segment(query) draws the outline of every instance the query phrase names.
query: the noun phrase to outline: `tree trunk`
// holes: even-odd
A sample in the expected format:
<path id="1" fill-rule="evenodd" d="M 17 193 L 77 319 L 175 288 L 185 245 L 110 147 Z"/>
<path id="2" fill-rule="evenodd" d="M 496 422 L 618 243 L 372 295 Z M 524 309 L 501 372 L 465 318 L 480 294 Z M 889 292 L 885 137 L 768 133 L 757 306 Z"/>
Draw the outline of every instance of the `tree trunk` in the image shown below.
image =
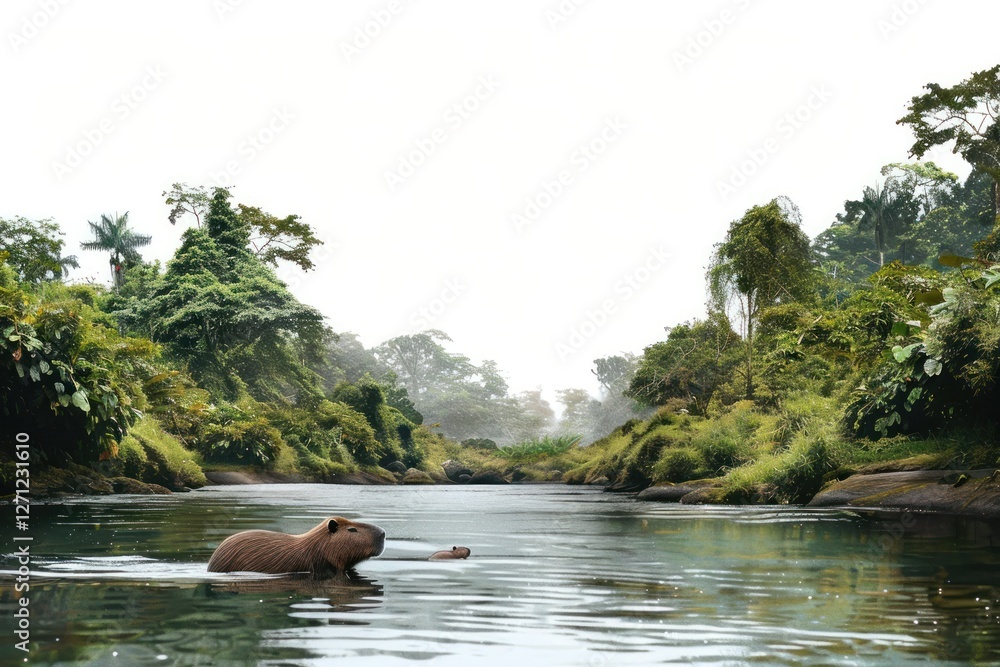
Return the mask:
<path id="1" fill-rule="evenodd" d="M 753 372 L 754 332 L 753 298 L 748 294 L 747 301 L 747 341 L 746 339 L 747 351 L 746 380 L 746 398 L 752 401 L 754 394 Z"/>
<path id="2" fill-rule="evenodd" d="M 993 199 L 992 214 L 993 212 L 994 227 L 996 230 L 998 216 L 1000 216 L 1000 183 L 995 179 L 992 187 Z"/>

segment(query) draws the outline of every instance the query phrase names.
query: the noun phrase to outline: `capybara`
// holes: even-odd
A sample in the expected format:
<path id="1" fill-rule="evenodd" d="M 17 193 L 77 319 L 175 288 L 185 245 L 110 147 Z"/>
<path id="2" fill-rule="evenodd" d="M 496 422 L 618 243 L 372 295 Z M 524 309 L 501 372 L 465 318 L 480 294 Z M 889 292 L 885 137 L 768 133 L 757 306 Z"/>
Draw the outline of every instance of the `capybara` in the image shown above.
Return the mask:
<path id="1" fill-rule="evenodd" d="M 462 559 L 468 558 L 471 554 L 471 550 L 466 547 L 459 547 L 455 546 L 450 550 L 438 551 L 431 555 L 428 560 L 439 560 Z"/>
<path id="2" fill-rule="evenodd" d="M 227 538 L 217 547 L 208 564 L 209 572 L 227 572 L 244 571 L 276 574 L 298 572 L 310 572 L 314 578 L 326 578 L 345 574 L 357 563 L 381 554 L 384 548 L 385 531 L 376 525 L 354 522 L 341 517 L 330 517 L 306 533 L 295 535 L 263 530 L 251 530 L 238 533 Z"/>

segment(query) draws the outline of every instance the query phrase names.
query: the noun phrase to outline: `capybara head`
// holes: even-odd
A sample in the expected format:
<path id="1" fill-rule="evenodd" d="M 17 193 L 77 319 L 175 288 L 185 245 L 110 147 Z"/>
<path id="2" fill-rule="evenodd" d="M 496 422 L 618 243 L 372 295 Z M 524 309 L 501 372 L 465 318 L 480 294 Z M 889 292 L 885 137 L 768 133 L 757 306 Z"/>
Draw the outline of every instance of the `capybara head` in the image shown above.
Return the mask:
<path id="1" fill-rule="evenodd" d="M 451 550 L 437 551 L 428 558 L 433 561 L 440 560 L 465 559 L 472 553 L 468 547 L 460 547 L 454 546 Z"/>
<path id="2" fill-rule="evenodd" d="M 338 571 L 344 571 L 362 561 L 378 556 L 383 552 L 385 543 L 385 531 L 378 526 L 351 521 L 342 517 L 331 517 L 312 530 L 303 535 L 304 541 L 309 542 L 315 540 L 321 547 L 321 552 L 325 560 Z"/>
<path id="3" fill-rule="evenodd" d="M 233 572 L 238 571 L 272 573 L 310 572 L 320 577 L 343 573 L 358 563 L 381 554 L 385 544 L 385 531 L 378 526 L 351 521 L 342 517 L 330 517 L 306 533 L 295 535 L 263 530 L 251 530 L 235 534 L 224 540 L 214 552 L 208 566 L 210 572 Z"/>

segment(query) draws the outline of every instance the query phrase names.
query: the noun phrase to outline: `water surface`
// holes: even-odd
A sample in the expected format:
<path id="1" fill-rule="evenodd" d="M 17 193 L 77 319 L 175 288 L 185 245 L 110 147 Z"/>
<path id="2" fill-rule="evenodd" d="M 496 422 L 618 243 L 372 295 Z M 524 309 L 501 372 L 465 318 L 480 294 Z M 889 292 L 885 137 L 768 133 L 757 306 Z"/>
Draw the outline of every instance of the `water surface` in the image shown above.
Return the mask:
<path id="1" fill-rule="evenodd" d="M 31 664 L 146 665 L 639 665 L 643 664 L 766 665 L 1000 664 L 998 548 L 956 537 L 953 524 L 903 535 L 913 521 L 888 520 L 874 525 L 845 512 L 791 508 L 730 508 L 648 504 L 594 490 L 554 485 L 495 487 L 366 487 L 307 485 L 213 487 L 175 496 L 78 498 L 32 507 Z M 301 533 L 332 514 L 381 525 L 389 535 L 383 556 L 358 565 L 361 580 L 345 583 L 207 573 L 206 564 L 215 546 L 229 534 L 252 527 Z M 4 559 L 0 615 L 9 619 L 14 607 L 12 559 Z M 430 553 L 457 545 L 473 549 L 469 561 L 427 562 Z M 13 664 L 23 658 L 8 637 L 0 647 L 0 664 Z M 7 546 L 12 532 L 0 530 Z"/>

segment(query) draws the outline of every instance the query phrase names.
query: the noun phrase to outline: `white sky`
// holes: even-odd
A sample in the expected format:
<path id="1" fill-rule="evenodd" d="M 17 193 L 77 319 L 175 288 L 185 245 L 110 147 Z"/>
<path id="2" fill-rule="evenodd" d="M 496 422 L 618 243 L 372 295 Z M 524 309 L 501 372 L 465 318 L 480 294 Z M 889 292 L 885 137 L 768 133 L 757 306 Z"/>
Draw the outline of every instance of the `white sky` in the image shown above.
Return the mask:
<path id="1" fill-rule="evenodd" d="M 5 0 L 0 11 L 0 81 L 4 92 L 0 171 L 0 216 L 53 217 L 84 266 L 70 277 L 107 280 L 107 258 L 78 249 L 100 214 L 129 211 L 134 228 L 155 238 L 144 257 L 169 259 L 183 226 L 171 227 L 161 193 L 176 181 L 209 185 L 233 162 L 234 203 L 257 205 L 278 216 L 297 213 L 328 241 L 315 272 L 281 271 L 300 299 L 323 310 L 334 330 L 356 332 L 366 346 L 421 329 L 421 320 L 452 335 L 456 352 L 499 362 L 515 391 L 542 386 L 550 398 L 559 387 L 597 388 L 589 370 L 595 357 L 635 351 L 666 336 L 662 328 L 704 314 L 704 270 L 713 246 L 746 209 L 784 193 L 800 206 L 810 236 L 827 227 L 843 204 L 877 179 L 882 164 L 906 159 L 912 135 L 894 123 L 926 82 L 953 84 L 996 63 L 996 2 L 723 0 L 707 3 L 638 0 L 543 1 L 391 0 L 331 3 L 300 0 L 183 0 L 155 3 L 130 0 Z M 519 231 L 511 219 L 562 173 L 567 184 L 537 218 Z M 433 153 L 391 190 L 385 175 L 421 144 L 437 141 Z M 768 159 L 726 198 L 718 190 L 750 152 Z M 354 53 L 344 53 L 374 14 L 392 19 Z M 944 150 L 933 158 L 965 176 L 964 163 Z M 703 53 L 679 65 L 677 58 L 700 35 Z M 589 315 L 601 324 L 572 339 Z M 782 119 L 808 102 L 801 123 Z M 576 8 L 566 20 L 553 20 L 558 7 Z M 464 116 L 451 108 L 476 93 Z M 82 143 L 79 164 L 67 155 Z M 421 307 L 435 312 L 433 322 L 419 315 Z M 590 157 L 577 151 L 594 141 Z"/>

